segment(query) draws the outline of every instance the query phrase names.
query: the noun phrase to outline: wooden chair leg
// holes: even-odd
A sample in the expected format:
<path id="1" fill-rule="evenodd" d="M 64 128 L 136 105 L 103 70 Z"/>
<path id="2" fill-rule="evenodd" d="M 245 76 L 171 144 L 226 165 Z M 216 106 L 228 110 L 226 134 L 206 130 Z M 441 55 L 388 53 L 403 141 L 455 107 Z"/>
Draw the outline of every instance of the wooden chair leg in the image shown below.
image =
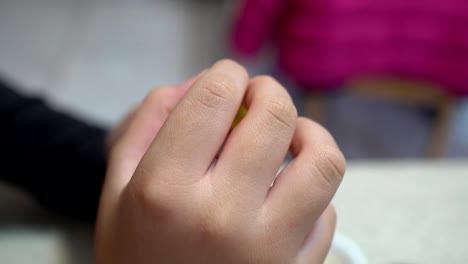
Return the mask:
<path id="1" fill-rule="evenodd" d="M 446 100 L 448 101 L 442 103 L 438 108 L 438 111 L 435 119 L 433 123 L 433 127 L 428 144 L 428 147 L 426 151 L 425 156 L 429 158 L 439 158 L 443 156 L 446 150 L 446 146 L 448 142 L 448 139 L 451 126 L 451 123 L 455 109 L 455 100 L 451 99 Z"/>
<path id="2" fill-rule="evenodd" d="M 325 120 L 326 106 L 326 96 L 325 96 L 321 94 L 311 94 L 307 96 L 307 97 L 304 104 L 304 112 L 305 116 L 317 122 L 317 123 L 324 124 Z"/>

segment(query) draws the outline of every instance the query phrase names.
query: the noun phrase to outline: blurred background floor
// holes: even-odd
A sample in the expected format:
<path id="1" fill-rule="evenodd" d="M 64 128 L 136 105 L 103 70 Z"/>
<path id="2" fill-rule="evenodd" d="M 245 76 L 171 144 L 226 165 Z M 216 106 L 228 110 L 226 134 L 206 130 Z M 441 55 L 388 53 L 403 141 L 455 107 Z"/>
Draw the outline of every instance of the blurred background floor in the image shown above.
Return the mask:
<path id="1" fill-rule="evenodd" d="M 42 0 L 34 1 L 2 0 L 0 6 L 0 72 L 18 81 L 36 92 L 45 93 L 55 101 L 91 118 L 113 124 L 127 111 L 144 97 L 149 89 L 158 85 L 178 83 L 209 66 L 224 53 L 224 25 L 228 18 L 223 5 L 209 2 L 153 0 L 149 1 L 73 0 Z"/>

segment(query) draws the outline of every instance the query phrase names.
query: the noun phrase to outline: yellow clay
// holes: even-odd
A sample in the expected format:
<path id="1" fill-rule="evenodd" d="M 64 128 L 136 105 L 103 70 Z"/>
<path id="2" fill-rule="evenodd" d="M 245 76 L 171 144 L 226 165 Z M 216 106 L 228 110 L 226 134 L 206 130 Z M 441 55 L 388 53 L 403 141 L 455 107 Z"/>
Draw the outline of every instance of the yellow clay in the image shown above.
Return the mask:
<path id="1" fill-rule="evenodd" d="M 241 105 L 232 124 L 231 129 L 234 129 L 241 121 L 245 116 L 247 113 L 247 109 L 242 105 Z"/>

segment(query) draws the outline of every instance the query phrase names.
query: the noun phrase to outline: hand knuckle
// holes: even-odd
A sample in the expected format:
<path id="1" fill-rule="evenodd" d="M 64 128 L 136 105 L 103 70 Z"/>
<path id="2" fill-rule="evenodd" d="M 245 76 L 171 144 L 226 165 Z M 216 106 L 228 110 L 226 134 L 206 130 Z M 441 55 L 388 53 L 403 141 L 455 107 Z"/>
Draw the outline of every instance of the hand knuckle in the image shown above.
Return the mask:
<path id="1" fill-rule="evenodd" d="M 234 230 L 231 220 L 222 210 L 218 209 L 212 209 L 210 210 L 205 210 L 204 216 L 199 218 L 200 220 L 197 230 L 198 228 L 200 235 L 200 239 L 204 242 L 214 242 L 216 243 L 221 242 L 224 244 L 228 244 L 232 242 L 237 237 L 241 237 L 240 232 Z"/>
<path id="2" fill-rule="evenodd" d="M 163 221 L 172 217 L 174 213 L 174 209 L 176 206 L 171 200 L 169 196 L 169 193 L 164 193 L 154 182 L 150 181 L 139 181 L 130 183 L 126 192 L 126 198 L 131 201 L 132 206 L 140 208 L 142 212 L 152 219 L 156 219 L 159 221 Z"/>
<path id="3" fill-rule="evenodd" d="M 290 98 L 286 97 L 279 96 L 269 100 L 266 104 L 266 110 L 275 121 L 287 127 L 291 128 L 295 127 L 297 118 L 297 111 L 295 107 Z"/>
<path id="4" fill-rule="evenodd" d="M 324 147 L 319 153 L 319 159 L 317 162 L 317 166 L 320 173 L 322 177 L 330 183 L 333 184 L 341 182 L 342 178 L 344 177 L 346 165 L 346 161 L 343 155 L 340 150 L 336 147 Z"/>
<path id="5" fill-rule="evenodd" d="M 204 81 L 200 84 L 200 88 L 197 94 L 197 98 L 198 102 L 210 108 L 218 109 L 222 109 L 228 103 L 233 101 L 233 86 L 232 81 L 228 78 L 218 77 L 214 77 L 209 80 Z"/>

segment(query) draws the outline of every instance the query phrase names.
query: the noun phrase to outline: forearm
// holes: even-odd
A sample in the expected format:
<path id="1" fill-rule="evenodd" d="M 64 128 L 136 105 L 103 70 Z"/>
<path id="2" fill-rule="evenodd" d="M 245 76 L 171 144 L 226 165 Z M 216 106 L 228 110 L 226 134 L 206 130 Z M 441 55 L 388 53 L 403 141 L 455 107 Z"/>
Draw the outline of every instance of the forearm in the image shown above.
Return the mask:
<path id="1" fill-rule="evenodd" d="M 13 91 L 8 84 L 0 82 L 0 119 L 2 123 L 0 131 L 0 143 L 2 147 L 0 154 L 2 169 L 0 180 L 4 180 L 28 191 L 44 206 L 69 216 L 94 221 L 101 188 L 105 174 L 106 164 L 105 143 L 106 131 L 54 110 L 38 99 L 25 97 Z"/>

